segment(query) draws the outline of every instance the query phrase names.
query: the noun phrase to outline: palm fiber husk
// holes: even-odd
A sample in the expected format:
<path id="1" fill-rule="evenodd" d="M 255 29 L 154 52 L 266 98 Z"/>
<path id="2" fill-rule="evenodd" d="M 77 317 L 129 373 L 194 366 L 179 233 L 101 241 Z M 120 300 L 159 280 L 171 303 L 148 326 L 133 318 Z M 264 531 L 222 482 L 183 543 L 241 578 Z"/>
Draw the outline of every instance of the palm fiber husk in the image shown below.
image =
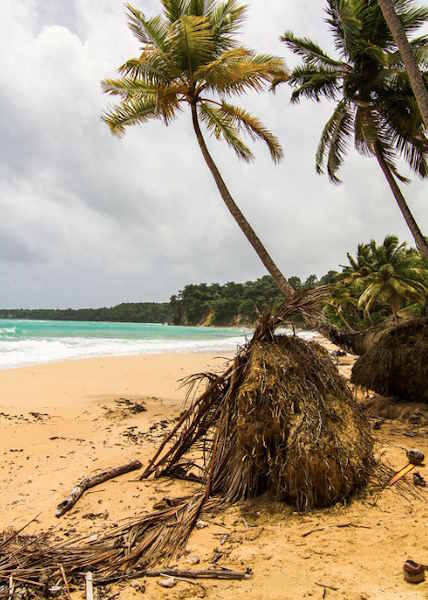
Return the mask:
<path id="1" fill-rule="evenodd" d="M 238 429 L 237 444 L 239 461 L 248 461 L 251 480 L 258 483 L 249 492 L 252 496 L 260 490 L 268 489 L 301 511 L 330 506 L 349 497 L 366 484 L 373 467 L 373 444 L 366 418 L 360 412 L 345 381 L 338 373 L 327 352 L 316 343 L 308 343 L 298 337 L 278 336 L 273 341 L 256 344 L 252 350 L 247 371 L 238 393 Z"/>
<path id="2" fill-rule="evenodd" d="M 404 400 L 428 403 L 428 318 L 410 320 L 388 328 L 356 362 L 352 370 L 351 382 L 355 384 L 386 396 L 394 396 Z"/>
<path id="3" fill-rule="evenodd" d="M 45 536 L 35 538 L 6 533 L 0 541 L 0 598 L 8 598 L 10 582 L 41 596 L 53 585 L 63 586 L 64 574 L 70 586 L 81 584 L 85 571 L 92 571 L 96 586 L 113 580 L 131 578 L 155 565 L 166 565 L 184 550 L 189 536 L 201 514 L 216 511 L 233 502 L 258 495 L 268 490 L 302 510 L 329 505 L 348 498 L 366 484 L 374 465 L 371 440 L 366 422 L 353 402 L 350 392 L 325 351 L 318 346 L 293 337 L 275 336 L 275 328 L 297 312 L 311 318 L 326 290 L 319 289 L 290 298 L 275 317 L 267 315 L 262 318 L 251 339 L 237 354 L 224 373 L 202 373 L 189 379 L 189 405 L 150 461 L 142 477 L 167 476 L 196 479 L 188 472 L 197 468 L 201 486 L 189 497 L 179 499 L 166 509 L 142 514 L 128 521 L 121 527 L 104 530 L 95 537 L 90 534 L 53 543 Z"/>

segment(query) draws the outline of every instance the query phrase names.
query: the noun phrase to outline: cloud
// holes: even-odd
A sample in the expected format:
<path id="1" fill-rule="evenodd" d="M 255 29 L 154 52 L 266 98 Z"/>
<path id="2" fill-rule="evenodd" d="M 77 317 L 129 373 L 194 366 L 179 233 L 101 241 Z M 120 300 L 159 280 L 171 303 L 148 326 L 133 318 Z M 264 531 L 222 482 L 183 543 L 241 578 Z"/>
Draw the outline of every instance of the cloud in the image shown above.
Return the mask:
<path id="1" fill-rule="evenodd" d="M 197 147 L 188 112 L 166 129 L 159 121 L 130 131 L 120 140 L 113 138 L 99 117 L 110 100 L 101 94 L 99 80 L 113 75 L 119 63 L 138 52 L 138 45 L 127 28 L 123 5 L 115 0 L 4 0 L 0 5 L 0 209 L 3 217 L 0 232 L 0 306 L 96 306 L 128 301 L 164 300 L 188 282 L 244 280 L 264 275 L 264 269 L 225 208 Z M 322 126 L 332 109 L 328 104 L 290 106 L 288 89 L 284 86 L 276 94 L 250 95 L 241 104 L 258 114 L 284 144 L 285 160 L 276 167 L 263 147 L 256 147 L 256 161 L 250 165 L 239 163 L 230 149 L 210 139 L 209 146 L 237 202 L 286 274 L 321 274 L 343 262 L 346 251 L 354 249 L 358 242 L 393 232 L 410 241 L 407 229 L 375 162 L 359 157 L 351 150 L 344 170 L 342 186 L 334 186 L 314 172 L 314 154 Z M 262 51 L 279 53 L 292 65 L 294 60 L 279 41 L 280 34 L 289 29 L 310 36 L 329 48 L 331 41 L 318 4 L 308 0 L 295 3 L 250 1 L 249 19 L 243 31 L 243 42 Z M 420 225 L 427 223 L 428 212 L 422 183 L 416 181 L 404 189 Z M 157 12 L 158 1 L 144 2 L 146 12 Z"/>

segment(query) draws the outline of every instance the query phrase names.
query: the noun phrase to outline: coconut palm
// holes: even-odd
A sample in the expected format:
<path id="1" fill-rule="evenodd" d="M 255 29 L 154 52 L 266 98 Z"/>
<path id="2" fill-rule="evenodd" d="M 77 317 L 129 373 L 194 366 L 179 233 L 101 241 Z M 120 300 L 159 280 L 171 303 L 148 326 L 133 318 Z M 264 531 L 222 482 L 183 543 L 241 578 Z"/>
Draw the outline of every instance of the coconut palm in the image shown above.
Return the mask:
<path id="1" fill-rule="evenodd" d="M 369 244 L 359 245 L 356 258 L 348 254 L 349 266 L 344 268 L 342 279 L 343 285 L 353 287 L 359 291 L 358 308 L 363 309 L 366 316 L 370 319 L 370 312 L 374 305 L 386 305 L 390 307 L 395 321 L 397 320 L 399 311 L 405 304 L 413 301 L 424 305 L 428 297 L 428 272 L 426 263 L 418 252 L 408 248 L 405 242 L 400 244 L 397 236 L 387 236 L 382 245 L 378 246 L 373 239 Z"/>
<path id="2" fill-rule="evenodd" d="M 350 311 L 354 313 L 356 312 L 358 301 L 352 286 L 348 285 L 339 284 L 331 288 L 332 289 L 327 301 L 327 306 L 332 308 L 333 310 L 338 316 L 340 320 L 344 325 L 345 329 L 351 332 L 355 330 L 346 317 L 346 313 Z"/>
<path id="3" fill-rule="evenodd" d="M 235 0 L 161 0 L 163 13 L 150 19 L 141 11 L 128 4 L 129 26 L 141 44 L 141 52 L 138 57 L 127 60 L 119 69 L 122 78 L 102 81 L 105 93 L 121 97 L 120 103 L 106 112 L 103 118 L 115 135 L 122 135 L 127 127 L 160 118 L 168 126 L 185 106 L 190 109 L 194 131 L 202 154 L 228 209 L 285 296 L 292 294 L 291 288 L 232 197 L 207 147 L 201 128 L 201 122 L 210 134 L 227 142 L 241 160 L 250 161 L 254 156 L 241 137 L 241 133 L 246 133 L 254 140 L 261 140 L 266 144 L 274 161 L 278 162 L 282 157 L 282 150 L 279 142 L 260 120 L 241 107 L 230 103 L 230 97 L 240 96 L 249 91 L 261 91 L 275 82 L 286 80 L 287 74 L 282 59 L 258 53 L 238 45 L 236 36 L 245 17 L 246 7 Z"/>
<path id="4" fill-rule="evenodd" d="M 410 82 L 421 113 L 425 123 L 426 128 L 428 128 L 428 93 L 426 84 L 422 75 L 418 67 L 418 61 L 416 60 L 412 46 L 407 37 L 406 32 L 400 19 L 400 14 L 401 10 L 410 8 L 414 4 L 412 0 L 400 0 L 400 2 L 389 0 L 378 0 L 381 9 L 385 20 L 394 38 L 395 43 L 399 49 L 404 64 L 408 73 Z"/>
<path id="5" fill-rule="evenodd" d="M 327 20 L 332 31 L 339 58 L 332 58 L 310 39 L 295 37 L 290 31 L 281 38 L 293 52 L 303 59 L 303 64 L 295 68 L 291 74 L 289 81 L 294 88 L 291 102 L 297 102 L 304 98 L 317 101 L 326 98 L 337 102 L 334 112 L 324 128 L 316 155 L 316 171 L 322 174 L 325 163 L 329 178 L 336 183 L 340 181 L 338 173 L 348 149 L 349 142 L 353 139 L 357 151 L 364 155 L 375 157 L 393 193 L 399 207 L 420 251 L 428 258 L 428 244 L 413 216 L 396 181 L 408 181 L 397 170 L 397 159 L 402 157 L 419 176 L 426 177 L 428 173 L 426 159 L 428 151 L 428 142 L 424 132 L 424 125 L 413 94 L 405 68 L 376 0 L 327 0 Z M 428 10 L 405 8 L 406 0 L 399 0 L 403 8 L 400 14 L 406 32 L 411 33 L 428 20 Z M 427 72 L 426 51 L 426 35 L 412 41 L 420 67 Z"/>

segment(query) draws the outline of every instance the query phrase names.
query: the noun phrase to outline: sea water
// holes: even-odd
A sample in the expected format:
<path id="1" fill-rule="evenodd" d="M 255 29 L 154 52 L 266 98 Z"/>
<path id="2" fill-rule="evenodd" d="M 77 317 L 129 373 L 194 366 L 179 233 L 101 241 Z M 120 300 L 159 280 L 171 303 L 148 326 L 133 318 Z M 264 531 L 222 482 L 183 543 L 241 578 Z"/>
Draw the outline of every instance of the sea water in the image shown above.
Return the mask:
<path id="1" fill-rule="evenodd" d="M 148 353 L 183 352 L 203 351 L 210 352 L 233 351 L 249 337 L 251 330 L 243 328 L 218 328 L 171 326 L 164 324 L 127 323 L 59 321 L 23 320 L 0 320 L 0 368 L 9 368 L 62 360 L 102 356 L 134 355 Z"/>
<path id="2" fill-rule="evenodd" d="M 247 328 L 223 328 L 171 326 L 164 324 L 58 321 L 26 320 L 5 320 L 0 320 L 0 369 L 72 359 L 106 356 L 113 356 L 179 352 L 222 352 L 233 351 L 250 339 L 252 331 Z M 313 332 L 300 332 L 301 337 L 309 338 L 313 337 Z"/>

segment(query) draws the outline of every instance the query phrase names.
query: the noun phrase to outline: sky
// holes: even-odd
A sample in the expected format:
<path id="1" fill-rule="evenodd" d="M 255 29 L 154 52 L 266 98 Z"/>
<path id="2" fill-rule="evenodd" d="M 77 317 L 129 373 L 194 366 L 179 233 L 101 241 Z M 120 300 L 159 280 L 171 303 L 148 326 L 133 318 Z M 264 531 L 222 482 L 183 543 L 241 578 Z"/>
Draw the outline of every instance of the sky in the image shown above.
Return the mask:
<path id="1" fill-rule="evenodd" d="M 198 148 L 187 110 L 167 128 L 159 121 L 132 129 L 121 140 L 112 136 L 100 117 L 112 100 L 101 93 L 100 80 L 115 76 L 115 70 L 125 59 L 138 55 L 138 43 L 128 29 L 123 1 L 116 0 L 0 0 L 0 307 L 70 307 L 109 306 L 122 302 L 164 301 L 187 283 L 245 281 L 266 275 L 263 266 L 224 206 Z M 343 183 L 337 187 L 315 173 L 314 156 L 321 130 L 333 107 L 328 103 L 290 105 L 290 90 L 284 85 L 274 94 L 250 95 L 241 99 L 241 105 L 255 113 L 277 135 L 284 147 L 284 161 L 275 166 L 263 146 L 255 147 L 256 160 L 250 164 L 241 163 L 227 146 L 209 138 L 208 145 L 235 199 L 286 276 L 322 274 L 345 263 L 347 251 L 354 252 L 358 243 L 373 238 L 380 242 L 390 232 L 411 243 L 409 232 L 375 161 L 357 155 L 351 147 L 342 175 Z M 287 30 L 313 38 L 327 49 L 332 50 L 321 1 L 249 0 L 249 15 L 242 33 L 242 44 L 284 57 L 289 67 L 297 64 L 278 37 Z M 422 229 L 428 230 L 426 183 L 416 179 L 403 190 Z M 160 11 L 157 0 L 135 0 L 134 4 L 150 16 Z"/>

